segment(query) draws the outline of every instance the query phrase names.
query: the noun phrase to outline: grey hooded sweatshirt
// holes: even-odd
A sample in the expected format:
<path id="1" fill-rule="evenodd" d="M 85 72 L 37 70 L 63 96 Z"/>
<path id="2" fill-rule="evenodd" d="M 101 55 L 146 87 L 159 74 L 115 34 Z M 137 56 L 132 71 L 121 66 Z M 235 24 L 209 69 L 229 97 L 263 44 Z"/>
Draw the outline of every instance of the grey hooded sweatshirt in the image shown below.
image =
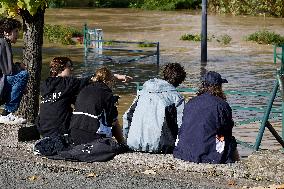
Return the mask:
<path id="1" fill-rule="evenodd" d="M 0 38 L 0 77 L 2 77 L 2 74 L 6 75 L 10 75 L 12 74 L 13 66 L 13 61 L 12 50 L 10 42 L 9 42 L 5 39 L 4 38 Z"/>

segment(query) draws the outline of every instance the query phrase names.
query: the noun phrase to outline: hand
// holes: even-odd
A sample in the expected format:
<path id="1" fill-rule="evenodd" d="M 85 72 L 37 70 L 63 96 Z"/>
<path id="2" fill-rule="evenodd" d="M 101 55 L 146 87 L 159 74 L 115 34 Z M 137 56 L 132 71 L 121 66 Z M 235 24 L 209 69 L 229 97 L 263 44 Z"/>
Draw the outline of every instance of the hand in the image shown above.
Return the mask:
<path id="1" fill-rule="evenodd" d="M 122 82 L 129 82 L 127 81 L 134 79 L 130 76 L 117 74 L 114 74 L 114 78 L 115 76 L 118 80 L 122 80 Z"/>
<path id="2" fill-rule="evenodd" d="M 20 62 L 16 62 L 15 65 L 16 65 L 22 70 L 26 70 L 26 65 L 24 63 Z"/>
<path id="3" fill-rule="evenodd" d="M 223 140 L 224 142 L 224 136 L 220 135 L 216 135 L 216 137 L 218 140 L 222 142 Z"/>

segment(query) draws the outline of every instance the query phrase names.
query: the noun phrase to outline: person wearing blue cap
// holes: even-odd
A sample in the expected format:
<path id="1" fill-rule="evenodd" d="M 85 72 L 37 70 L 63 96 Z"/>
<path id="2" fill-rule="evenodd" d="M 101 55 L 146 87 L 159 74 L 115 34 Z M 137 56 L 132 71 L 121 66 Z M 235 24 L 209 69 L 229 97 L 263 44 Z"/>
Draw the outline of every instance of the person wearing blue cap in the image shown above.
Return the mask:
<path id="1" fill-rule="evenodd" d="M 193 98 L 185 105 L 182 123 L 178 136 L 179 140 L 173 154 L 175 158 L 197 163 L 210 163 L 215 164 L 228 163 L 232 163 L 238 160 L 237 147 L 235 139 L 232 135 L 232 129 L 234 125 L 234 122 L 232 118 L 232 109 L 226 101 L 226 97 L 222 89 L 222 83 L 228 83 L 227 79 L 223 79 L 219 73 L 212 71 L 208 71 L 202 78 L 201 85 L 197 93 L 197 96 Z"/>

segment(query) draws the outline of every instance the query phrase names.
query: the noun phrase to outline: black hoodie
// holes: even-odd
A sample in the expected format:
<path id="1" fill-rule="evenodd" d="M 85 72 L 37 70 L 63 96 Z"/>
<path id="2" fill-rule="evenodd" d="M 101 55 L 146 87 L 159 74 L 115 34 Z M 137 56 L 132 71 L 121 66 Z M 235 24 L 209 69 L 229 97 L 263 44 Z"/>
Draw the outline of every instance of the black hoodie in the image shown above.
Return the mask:
<path id="1" fill-rule="evenodd" d="M 71 105 L 74 104 L 76 96 L 82 88 L 88 84 L 90 80 L 90 77 L 80 79 L 72 77 L 49 77 L 42 83 L 41 88 L 41 94 L 40 113 L 38 123 L 38 129 L 40 133 L 43 137 L 60 134 L 68 133 L 70 121 L 72 113 L 72 109 Z"/>
<path id="2" fill-rule="evenodd" d="M 113 95 L 112 91 L 105 83 L 101 82 L 95 82 L 82 89 L 78 96 L 76 100 L 74 113 L 79 113 L 73 115 L 71 121 L 70 127 L 71 131 L 71 137 L 74 143 L 77 144 L 88 143 L 99 137 L 96 133 L 101 124 L 108 127 L 111 127 L 113 122 L 117 119 L 117 113 L 118 115 L 117 109 L 115 105 L 115 99 Z M 94 116 L 99 116 L 95 119 Z M 84 135 L 83 133 L 79 131 L 83 131 Z"/>

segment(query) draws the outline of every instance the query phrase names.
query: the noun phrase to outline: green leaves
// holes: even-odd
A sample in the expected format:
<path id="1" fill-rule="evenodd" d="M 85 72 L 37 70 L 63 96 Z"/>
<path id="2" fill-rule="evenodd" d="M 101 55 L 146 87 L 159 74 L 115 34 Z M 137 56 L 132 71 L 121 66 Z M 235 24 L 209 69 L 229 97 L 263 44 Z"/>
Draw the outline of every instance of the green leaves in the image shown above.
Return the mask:
<path id="1" fill-rule="evenodd" d="M 284 0 L 209 0 L 208 3 L 210 12 L 211 11 L 221 13 L 229 13 L 234 15 L 238 15 L 242 14 L 247 15 L 267 15 L 279 17 L 284 17 Z"/>
<path id="2" fill-rule="evenodd" d="M 20 9 L 21 10 L 27 10 L 31 15 L 35 15 L 39 8 L 40 9 L 45 9 L 45 8 L 47 4 L 47 0 L 0 0 L 0 14 L 7 13 L 9 17 L 13 17 L 17 15 Z"/>

